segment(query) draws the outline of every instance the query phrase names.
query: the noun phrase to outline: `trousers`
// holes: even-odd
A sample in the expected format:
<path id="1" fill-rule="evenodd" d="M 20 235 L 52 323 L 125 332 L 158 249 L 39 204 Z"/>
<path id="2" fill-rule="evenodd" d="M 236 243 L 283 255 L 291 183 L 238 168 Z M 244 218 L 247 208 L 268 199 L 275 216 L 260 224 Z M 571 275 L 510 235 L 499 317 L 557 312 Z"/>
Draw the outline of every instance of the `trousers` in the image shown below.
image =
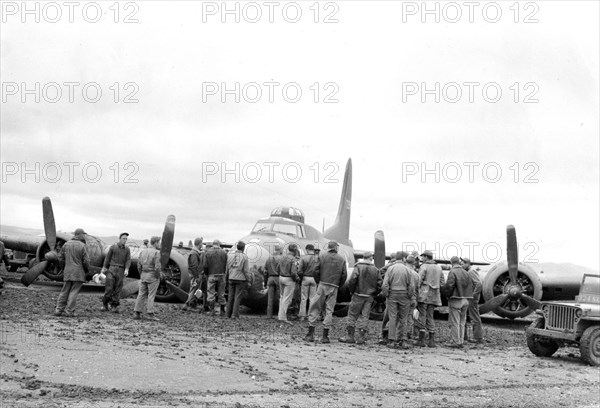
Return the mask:
<path id="1" fill-rule="evenodd" d="M 140 287 L 134 308 L 134 312 L 143 312 L 145 306 L 147 314 L 154 313 L 153 307 L 155 298 L 160 281 L 154 273 L 144 272 L 141 276 Z"/>
<path id="2" fill-rule="evenodd" d="M 361 329 L 366 329 L 368 325 L 368 322 L 371 309 L 374 300 L 372 296 L 360 296 L 355 293 L 352 297 L 348 313 L 347 325 Z"/>
<path id="3" fill-rule="evenodd" d="M 317 285 L 313 277 L 305 277 L 302 279 L 301 290 L 301 297 L 299 315 L 301 317 L 307 317 L 307 309 L 310 303 L 316 294 Z"/>
<path id="4" fill-rule="evenodd" d="M 124 268 L 121 267 L 111 266 L 106 274 L 105 289 L 103 300 L 104 305 L 110 304 L 114 307 L 118 307 L 120 303 L 120 296 L 123 285 L 124 279 Z"/>
<path id="5" fill-rule="evenodd" d="M 279 307 L 278 314 L 278 320 L 287 320 L 287 311 L 292 301 L 293 296 L 295 287 L 295 281 L 290 277 L 279 277 L 280 295 Z"/>
<path id="6" fill-rule="evenodd" d="M 449 313 L 450 333 L 451 340 L 455 344 L 464 344 L 464 332 L 468 307 L 469 305 L 468 299 L 460 298 L 452 298 L 448 300 Z"/>
<path id="7" fill-rule="evenodd" d="M 55 311 L 60 313 L 64 312 L 66 307 L 66 312 L 70 314 L 74 313 L 76 304 L 76 299 L 84 282 L 69 281 L 65 281 L 58 297 Z"/>
<path id="8" fill-rule="evenodd" d="M 319 283 L 314 300 L 310 302 L 308 319 L 309 323 L 309 326 L 314 327 L 324 308 L 325 308 L 325 317 L 323 321 L 323 326 L 328 329 L 331 328 L 333 320 L 333 313 L 337 298 L 338 287 L 321 283 Z"/>

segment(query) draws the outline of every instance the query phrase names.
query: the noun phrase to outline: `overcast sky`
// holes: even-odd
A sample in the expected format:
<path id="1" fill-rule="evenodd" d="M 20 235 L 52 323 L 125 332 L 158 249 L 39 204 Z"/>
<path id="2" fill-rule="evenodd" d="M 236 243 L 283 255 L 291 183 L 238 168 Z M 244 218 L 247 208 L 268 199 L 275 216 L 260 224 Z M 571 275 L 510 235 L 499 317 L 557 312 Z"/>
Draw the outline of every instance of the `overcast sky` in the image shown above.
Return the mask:
<path id="1" fill-rule="evenodd" d="M 440 14 L 421 14 L 421 2 L 366 1 L 245 3 L 227 2 L 232 14 L 222 15 L 222 2 L 145 2 L 80 2 L 72 11 L 62 3 L 28 3 L 33 12 L 24 15 L 21 2 L 3 2 L 1 33 L 1 224 L 42 228 L 41 197 L 51 196 L 58 228 L 69 232 L 80 226 L 95 235 L 115 235 L 126 229 L 135 239 L 161 233 L 167 214 L 177 215 L 176 241 L 202 236 L 232 242 L 249 232 L 258 218 L 267 217 L 273 207 L 288 205 L 303 209 L 310 225 L 330 227 L 336 215 L 346 160 L 353 159 L 352 239 L 356 248 L 372 249 L 374 231 L 384 229 L 388 252 L 413 243 L 447 257 L 459 252 L 477 259 L 496 260 L 496 247 L 505 248 L 505 225 L 515 224 L 522 258 L 530 262 L 572 262 L 599 269 L 599 3 L 595 2 L 481 2 L 471 10 L 462 3 L 427 3 Z"/>

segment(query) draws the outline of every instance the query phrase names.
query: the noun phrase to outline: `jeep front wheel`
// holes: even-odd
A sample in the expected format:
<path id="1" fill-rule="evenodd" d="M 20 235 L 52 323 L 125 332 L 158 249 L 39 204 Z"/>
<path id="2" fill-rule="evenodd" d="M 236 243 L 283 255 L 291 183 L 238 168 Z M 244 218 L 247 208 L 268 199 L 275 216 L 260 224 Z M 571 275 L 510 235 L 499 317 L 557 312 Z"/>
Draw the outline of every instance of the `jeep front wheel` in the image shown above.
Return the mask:
<path id="1" fill-rule="evenodd" d="M 586 329 L 581 338 L 580 343 L 580 350 L 582 359 L 591 365 L 596 366 L 600 365 L 600 326 L 594 326 Z"/>
<path id="2" fill-rule="evenodd" d="M 559 348 L 559 344 L 555 341 L 551 339 L 532 334 L 528 330 L 526 333 L 527 345 L 531 352 L 537 356 L 544 357 L 549 357 L 553 355 Z M 543 329 L 545 325 L 543 317 L 539 317 L 531 323 L 530 328 L 539 328 Z"/>

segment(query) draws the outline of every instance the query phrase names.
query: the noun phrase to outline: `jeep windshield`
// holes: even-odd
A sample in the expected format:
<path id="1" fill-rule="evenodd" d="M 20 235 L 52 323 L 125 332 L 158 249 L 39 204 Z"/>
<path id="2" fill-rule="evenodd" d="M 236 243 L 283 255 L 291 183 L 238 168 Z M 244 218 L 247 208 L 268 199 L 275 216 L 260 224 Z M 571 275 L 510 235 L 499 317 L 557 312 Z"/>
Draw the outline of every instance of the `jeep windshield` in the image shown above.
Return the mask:
<path id="1" fill-rule="evenodd" d="M 593 295 L 600 295 L 600 276 L 585 275 L 583 282 L 581 287 L 580 294 Z"/>
<path id="2" fill-rule="evenodd" d="M 581 302 L 600 303 L 600 276 L 596 275 L 584 275 L 583 281 L 580 289 L 580 293 L 577 299 Z"/>

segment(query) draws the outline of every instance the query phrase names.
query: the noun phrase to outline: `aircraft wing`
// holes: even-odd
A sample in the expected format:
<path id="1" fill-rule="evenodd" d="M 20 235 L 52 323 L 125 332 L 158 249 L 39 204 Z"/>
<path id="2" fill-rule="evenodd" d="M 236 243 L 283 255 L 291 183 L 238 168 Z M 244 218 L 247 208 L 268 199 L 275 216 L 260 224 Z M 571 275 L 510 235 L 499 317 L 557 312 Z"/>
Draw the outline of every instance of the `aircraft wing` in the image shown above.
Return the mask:
<path id="1" fill-rule="evenodd" d="M 35 254 L 39 245 L 46 239 L 42 236 L 32 235 L 23 235 L 0 235 L 0 239 L 5 245 L 6 249 L 28 253 Z"/>
<path id="2" fill-rule="evenodd" d="M 437 264 L 444 265 L 450 265 L 450 260 L 446 259 L 434 259 L 434 260 Z M 491 264 L 484 262 L 479 262 L 471 261 L 471 265 L 480 266 L 486 266 Z"/>
<path id="3" fill-rule="evenodd" d="M 357 261 L 364 258 L 364 254 L 367 252 L 369 252 L 373 253 L 373 251 L 371 250 L 360 250 L 354 249 L 354 257 L 356 261 Z M 390 254 L 385 254 L 385 259 L 387 260 L 391 259 L 391 258 Z"/>

